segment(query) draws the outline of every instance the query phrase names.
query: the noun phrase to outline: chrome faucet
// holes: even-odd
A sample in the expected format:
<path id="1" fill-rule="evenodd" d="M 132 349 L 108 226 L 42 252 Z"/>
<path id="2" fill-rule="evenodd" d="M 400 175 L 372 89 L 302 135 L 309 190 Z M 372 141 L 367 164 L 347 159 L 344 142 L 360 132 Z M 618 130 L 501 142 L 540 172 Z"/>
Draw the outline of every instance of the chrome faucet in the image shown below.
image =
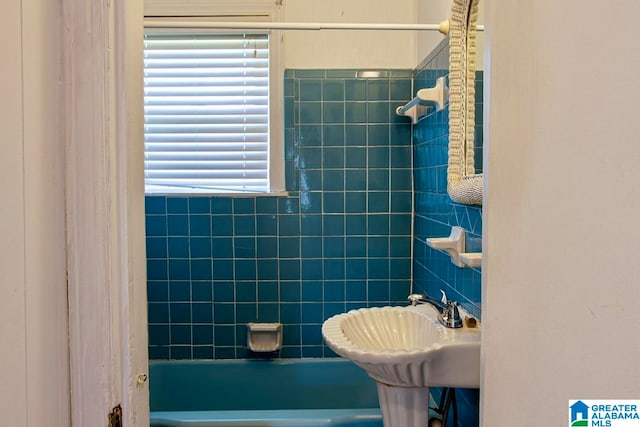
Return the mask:
<path id="1" fill-rule="evenodd" d="M 420 303 L 426 303 L 432 305 L 439 312 L 438 319 L 446 328 L 457 328 L 462 327 L 462 320 L 457 307 L 458 303 L 454 301 L 449 301 L 446 296 L 445 292 L 441 289 L 442 297 L 441 301 L 425 294 L 412 294 L 408 296 L 408 301 L 414 306 Z"/>

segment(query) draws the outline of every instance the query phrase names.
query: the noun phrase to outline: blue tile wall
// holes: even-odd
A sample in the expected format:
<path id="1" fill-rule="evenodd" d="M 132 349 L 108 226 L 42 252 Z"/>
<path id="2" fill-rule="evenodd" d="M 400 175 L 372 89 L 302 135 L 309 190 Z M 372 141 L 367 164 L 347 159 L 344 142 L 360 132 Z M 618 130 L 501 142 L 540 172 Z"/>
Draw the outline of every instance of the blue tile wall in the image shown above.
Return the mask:
<path id="1" fill-rule="evenodd" d="M 449 235 L 452 226 L 460 226 L 467 230 L 467 248 L 469 252 L 481 251 L 482 219 L 482 207 L 457 204 L 451 201 L 447 193 L 448 125 L 448 114 L 449 110 L 448 105 L 445 109 L 430 114 L 415 125 L 413 129 L 415 209 L 414 228 L 414 286 L 417 291 L 436 295 L 440 294 L 439 290 L 443 289 L 449 298 L 458 301 L 475 316 L 481 319 L 481 272 L 479 268 L 459 268 L 452 264 L 448 255 L 444 252 L 432 249 L 425 244 L 428 237 L 445 237 Z M 448 39 L 444 39 L 438 46 L 422 63 L 414 72 L 414 80 L 415 90 L 434 86 L 436 78 L 448 75 Z M 476 74 L 476 129 L 475 136 L 477 174 L 482 171 L 482 85 L 483 73 L 479 70 Z"/>
<path id="2" fill-rule="evenodd" d="M 285 169 L 288 197 L 146 197 L 149 321 L 149 354 L 151 359 L 247 358 L 260 357 L 246 349 L 246 322 L 282 322 L 284 331 L 283 350 L 270 356 L 290 358 L 335 356 L 324 344 L 321 335 L 321 323 L 331 315 L 355 308 L 403 303 L 410 290 L 411 272 L 412 170 L 411 127 L 405 118 L 395 115 L 395 108 L 411 97 L 413 70 L 286 70 L 284 78 Z"/>
<path id="3" fill-rule="evenodd" d="M 471 252 L 481 251 L 482 219 L 482 207 L 457 204 L 452 202 L 447 193 L 448 129 L 448 116 L 449 107 L 432 113 L 413 126 L 415 208 L 414 227 L 414 290 L 437 296 L 442 288 L 450 299 L 459 301 L 470 313 L 481 319 L 481 270 L 473 268 L 459 268 L 452 264 L 448 254 L 426 246 L 426 238 L 448 236 L 452 226 L 462 226 L 467 232 L 467 249 Z M 414 72 L 414 90 L 426 87 L 433 87 L 437 78 L 448 75 L 449 59 L 448 39 L 444 39 Z M 459 426 L 479 425 L 479 391 L 471 389 L 457 389 L 456 393 L 459 418 Z M 483 73 L 479 70 L 476 74 L 476 109 L 475 156 L 477 173 L 482 172 L 482 87 Z M 435 399 L 442 391 L 435 388 L 430 390 Z"/>

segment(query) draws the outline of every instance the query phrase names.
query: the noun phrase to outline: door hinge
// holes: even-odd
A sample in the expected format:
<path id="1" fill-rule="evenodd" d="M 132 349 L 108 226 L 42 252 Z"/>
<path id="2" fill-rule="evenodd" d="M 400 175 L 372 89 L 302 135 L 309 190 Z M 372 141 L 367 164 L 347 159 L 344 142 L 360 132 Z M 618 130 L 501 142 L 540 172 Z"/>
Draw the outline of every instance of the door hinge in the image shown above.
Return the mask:
<path id="1" fill-rule="evenodd" d="M 118 406 L 114 407 L 108 415 L 108 427 L 123 427 L 122 422 L 122 410 L 121 405 L 116 405 Z"/>

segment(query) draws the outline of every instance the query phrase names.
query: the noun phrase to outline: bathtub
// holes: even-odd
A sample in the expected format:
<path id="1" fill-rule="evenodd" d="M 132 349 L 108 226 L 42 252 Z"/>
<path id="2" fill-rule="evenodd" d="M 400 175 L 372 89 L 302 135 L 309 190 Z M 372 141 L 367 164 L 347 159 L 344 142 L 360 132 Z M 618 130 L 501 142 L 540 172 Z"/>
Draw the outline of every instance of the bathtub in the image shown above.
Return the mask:
<path id="1" fill-rule="evenodd" d="M 383 427 L 375 383 L 363 370 L 347 360 L 339 358 L 326 359 L 232 360 L 183 361 L 151 361 L 149 371 L 151 419 L 150 427 Z"/>

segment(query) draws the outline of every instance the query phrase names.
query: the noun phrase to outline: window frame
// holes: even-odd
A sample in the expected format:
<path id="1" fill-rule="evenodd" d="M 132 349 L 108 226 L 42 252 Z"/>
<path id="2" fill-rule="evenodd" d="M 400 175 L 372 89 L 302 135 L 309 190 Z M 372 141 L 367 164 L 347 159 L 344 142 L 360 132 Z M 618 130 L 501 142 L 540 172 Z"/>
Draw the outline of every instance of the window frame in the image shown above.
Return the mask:
<path id="1" fill-rule="evenodd" d="M 207 191 L 145 192 L 146 195 L 218 196 L 241 196 L 248 197 L 263 196 L 286 195 L 285 185 L 283 87 L 283 38 L 278 30 L 264 30 L 269 36 L 269 150 L 268 170 L 269 192 L 245 192 L 239 193 Z M 217 1 L 213 3 L 209 0 L 192 0 L 188 2 L 177 0 L 145 0 L 144 7 L 144 13 L 145 19 L 160 19 L 201 22 L 214 21 L 253 22 L 257 21 L 274 22 L 280 21 L 280 7 L 271 0 L 259 0 Z M 220 30 L 219 33 L 228 33 L 236 30 Z"/>

